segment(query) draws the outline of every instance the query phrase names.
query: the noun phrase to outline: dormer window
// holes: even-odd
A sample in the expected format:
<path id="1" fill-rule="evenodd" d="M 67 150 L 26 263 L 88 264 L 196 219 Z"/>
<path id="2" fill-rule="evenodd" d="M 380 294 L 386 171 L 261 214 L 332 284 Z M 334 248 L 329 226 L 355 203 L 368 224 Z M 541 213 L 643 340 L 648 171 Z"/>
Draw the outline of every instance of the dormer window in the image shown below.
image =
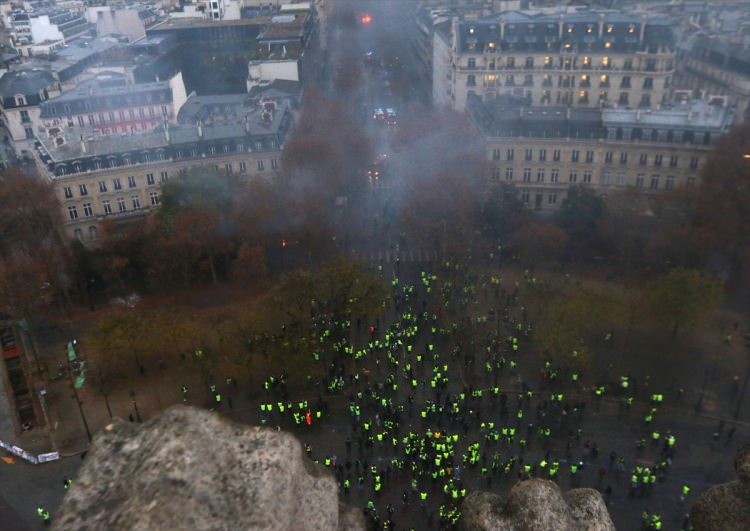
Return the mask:
<path id="1" fill-rule="evenodd" d="M 26 99 L 24 95 L 19 94 L 15 96 L 16 104 L 18 106 L 24 106 L 27 104 Z"/>
<path id="2" fill-rule="evenodd" d="M 614 29 L 614 27 L 612 24 L 608 24 L 606 27 L 606 33 L 613 33 Z"/>
<path id="3" fill-rule="evenodd" d="M 591 33 L 593 32 L 593 25 L 589 24 L 587 27 L 586 32 L 590 34 Z"/>
<path id="4" fill-rule="evenodd" d="M 572 33 L 574 29 L 572 25 L 568 25 L 566 30 L 568 34 L 569 33 Z"/>
<path id="5" fill-rule="evenodd" d="M 635 32 L 635 26 L 634 24 L 630 24 L 628 27 L 628 33 L 632 34 L 633 33 Z"/>

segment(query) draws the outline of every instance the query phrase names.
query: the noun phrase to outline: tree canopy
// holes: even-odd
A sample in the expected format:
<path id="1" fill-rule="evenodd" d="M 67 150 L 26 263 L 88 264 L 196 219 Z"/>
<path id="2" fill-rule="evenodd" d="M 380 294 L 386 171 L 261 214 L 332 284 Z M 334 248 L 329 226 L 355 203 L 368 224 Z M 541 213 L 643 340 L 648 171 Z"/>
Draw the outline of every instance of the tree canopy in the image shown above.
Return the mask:
<path id="1" fill-rule="evenodd" d="M 701 184 L 697 199 L 694 222 L 698 237 L 709 251 L 716 257 L 721 257 L 735 277 L 746 281 L 750 280 L 750 270 L 747 266 L 750 261 L 750 210 L 748 206 L 750 202 L 750 123 L 743 123 L 736 126 L 727 134 L 720 139 L 701 171 Z"/>
<path id="2" fill-rule="evenodd" d="M 716 279 L 703 275 L 700 271 L 678 268 L 670 271 L 656 280 L 649 286 L 647 296 L 651 313 L 656 320 L 669 328 L 673 337 L 677 335 L 680 328 L 695 324 L 718 305 L 722 299 L 722 286 Z"/>

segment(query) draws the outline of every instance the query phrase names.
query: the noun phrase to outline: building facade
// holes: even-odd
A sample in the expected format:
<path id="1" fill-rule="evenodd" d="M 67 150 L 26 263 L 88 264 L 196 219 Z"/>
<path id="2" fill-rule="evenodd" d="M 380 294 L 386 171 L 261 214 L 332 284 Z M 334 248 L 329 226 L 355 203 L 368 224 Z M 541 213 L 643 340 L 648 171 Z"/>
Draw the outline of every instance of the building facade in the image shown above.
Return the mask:
<path id="1" fill-rule="evenodd" d="M 475 20 L 454 18 L 452 24 L 435 29 L 433 48 L 433 99 L 435 104 L 461 110 L 465 108 L 467 97 L 472 94 L 490 98 L 499 95 L 511 95 L 525 99 L 527 105 L 546 106 L 656 108 L 667 100 L 675 67 L 675 46 L 670 24 L 666 19 L 630 16 L 615 12 L 601 12 L 569 9 L 565 12 L 532 12 L 510 11 Z"/>
<path id="2" fill-rule="evenodd" d="M 42 54 L 48 54 L 61 47 L 69 40 L 90 30 L 90 26 L 79 12 L 63 9 L 54 8 L 41 11 L 16 10 L 6 15 L 4 19 L 15 47 L 23 56 L 32 56 Z"/>
<path id="3" fill-rule="evenodd" d="M 728 130 L 733 120 L 731 109 L 697 101 L 676 105 L 660 111 L 613 109 L 577 109 L 557 107 L 529 108 L 504 98 L 493 101 L 482 101 L 477 95 L 469 99 L 469 115 L 485 136 L 489 185 L 505 183 L 515 186 L 525 204 L 536 210 L 553 210 L 559 207 L 572 186 L 587 186 L 602 194 L 630 187 L 650 192 L 668 192 L 682 186 L 693 186 L 699 183 L 701 169 L 719 137 Z"/>
<path id="4" fill-rule="evenodd" d="M 678 51 L 678 75 L 681 87 L 729 97 L 731 103 L 737 106 L 737 116 L 745 120 L 750 119 L 750 37 L 731 39 L 717 37 L 711 38 L 700 36 L 690 42 Z"/>
<path id="5" fill-rule="evenodd" d="M 39 69 L 28 69 L 7 72 L 0 79 L 0 112 L 13 144 L 17 151 L 22 151 L 32 146 L 36 132 L 35 128 L 39 121 L 41 104 L 60 93 L 60 84 L 52 73 Z"/>
<path id="6" fill-rule="evenodd" d="M 208 167 L 253 178 L 275 179 L 280 173 L 279 159 L 284 140 L 292 123 L 292 112 L 286 107 L 272 109 L 258 108 L 238 122 L 207 125 L 165 125 L 152 131 L 123 135 L 89 137 L 72 129 L 62 130 L 55 134 L 37 137 L 35 155 L 40 173 L 52 182 L 62 206 L 63 229 L 66 235 L 89 244 L 96 241 L 102 220 L 110 219 L 124 222 L 147 214 L 160 204 L 160 186 L 169 179 L 180 175 L 195 167 Z"/>
<path id="7" fill-rule="evenodd" d="M 90 134 L 129 133 L 152 129 L 166 121 L 175 122 L 179 110 L 187 99 L 186 92 L 181 73 L 179 72 L 167 81 L 136 84 L 129 83 L 125 75 L 114 73 L 101 73 L 56 97 L 41 103 L 40 126 L 45 129 L 56 128 L 90 128 Z"/>

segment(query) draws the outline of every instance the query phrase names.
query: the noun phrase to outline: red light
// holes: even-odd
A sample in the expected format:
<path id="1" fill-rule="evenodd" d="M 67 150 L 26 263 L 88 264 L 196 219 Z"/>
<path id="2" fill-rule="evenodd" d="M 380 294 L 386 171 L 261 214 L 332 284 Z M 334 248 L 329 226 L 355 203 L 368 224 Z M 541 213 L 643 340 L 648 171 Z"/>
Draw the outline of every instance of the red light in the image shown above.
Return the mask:
<path id="1" fill-rule="evenodd" d="M 376 329 L 377 328 L 373 325 L 372 324 L 369 328 L 370 333 L 373 334 L 375 333 Z"/>
<path id="2" fill-rule="evenodd" d="M 311 412 L 308 410 L 305 415 L 305 422 L 309 427 L 312 423 L 312 419 Z"/>
<path id="3" fill-rule="evenodd" d="M 360 20 L 363 25 L 369 25 L 372 21 L 372 16 L 366 13 L 362 15 L 361 16 Z"/>
<path id="4" fill-rule="evenodd" d="M 282 248 L 283 248 L 287 246 L 287 241 L 284 239 L 283 238 L 281 242 Z"/>

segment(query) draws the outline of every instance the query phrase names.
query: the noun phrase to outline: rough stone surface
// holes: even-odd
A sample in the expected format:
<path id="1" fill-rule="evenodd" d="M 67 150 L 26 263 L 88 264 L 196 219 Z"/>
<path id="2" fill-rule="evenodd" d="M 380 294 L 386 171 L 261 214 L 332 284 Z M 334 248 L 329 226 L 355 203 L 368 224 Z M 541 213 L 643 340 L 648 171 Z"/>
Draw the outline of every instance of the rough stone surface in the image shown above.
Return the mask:
<path id="1" fill-rule="evenodd" d="M 212 412 L 184 406 L 174 406 L 141 426 L 117 420 L 98 433 L 79 473 L 65 497 L 58 515 L 53 520 L 55 529 L 234 530 L 365 530 L 364 519 L 360 511 L 339 503 L 337 482 L 331 473 L 305 458 L 299 442 L 292 435 L 271 429 L 236 424 Z"/>
<path id="2" fill-rule="evenodd" d="M 745 531 L 750 528 L 750 444 L 746 444 L 739 449 L 735 457 L 734 464 L 738 479 L 730 482 L 715 486 L 700 495 L 690 509 L 690 519 L 695 531 Z"/>
<path id="3" fill-rule="evenodd" d="M 598 531 L 614 530 L 615 528 L 599 491 L 587 488 L 579 488 L 568 491 L 563 494 L 564 499 L 570 509 L 570 513 L 573 519 L 573 529 L 579 530 Z"/>
<path id="4" fill-rule="evenodd" d="M 595 531 L 614 531 L 615 529 L 600 493 L 592 489 L 574 489 L 563 494 L 556 483 L 546 480 L 532 479 L 515 484 L 506 499 L 491 493 L 479 491 L 470 493 L 465 499 L 462 506 L 462 528 L 466 531 L 506 531 L 539 530 L 574 531 L 582 530 Z"/>

